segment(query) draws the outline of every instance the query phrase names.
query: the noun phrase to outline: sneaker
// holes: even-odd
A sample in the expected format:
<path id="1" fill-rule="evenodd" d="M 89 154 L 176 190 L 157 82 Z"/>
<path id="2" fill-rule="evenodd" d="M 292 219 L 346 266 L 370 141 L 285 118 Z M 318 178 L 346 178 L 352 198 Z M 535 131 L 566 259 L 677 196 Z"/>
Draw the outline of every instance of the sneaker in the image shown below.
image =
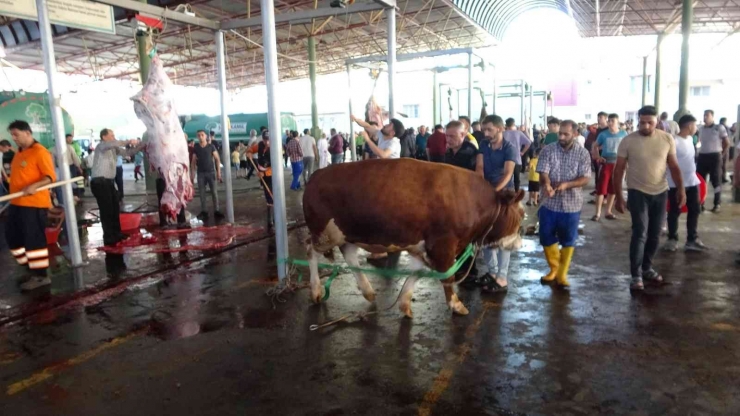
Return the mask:
<path id="1" fill-rule="evenodd" d="M 26 282 L 20 285 L 21 291 L 31 291 L 41 287 L 50 285 L 52 280 L 48 277 L 33 277 Z"/>
<path id="2" fill-rule="evenodd" d="M 701 240 L 698 239 L 692 242 L 687 242 L 684 247 L 685 251 L 705 251 L 709 249 Z"/>
<path id="3" fill-rule="evenodd" d="M 226 217 L 219 211 L 215 211 L 214 214 L 214 218 L 217 219 L 222 219 Z"/>
<path id="4" fill-rule="evenodd" d="M 676 252 L 678 247 L 678 242 L 677 240 L 669 239 L 665 244 L 663 247 L 663 250 L 669 252 Z M 687 243 L 686 246 L 687 248 L 689 243 Z"/>
<path id="5" fill-rule="evenodd" d="M 204 211 L 203 211 L 197 215 L 197 219 L 204 221 L 208 219 L 208 213 Z"/>
<path id="6" fill-rule="evenodd" d="M 721 209 L 720 205 L 716 205 L 712 208 L 711 212 L 716 213 L 714 214 L 719 213 L 720 213 Z"/>

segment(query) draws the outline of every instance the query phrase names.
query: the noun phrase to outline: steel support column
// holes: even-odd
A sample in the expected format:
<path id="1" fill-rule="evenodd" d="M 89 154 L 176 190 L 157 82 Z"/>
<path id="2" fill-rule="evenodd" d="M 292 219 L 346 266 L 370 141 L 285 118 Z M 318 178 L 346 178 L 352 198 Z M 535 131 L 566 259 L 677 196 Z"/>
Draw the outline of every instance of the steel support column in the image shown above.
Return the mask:
<path id="1" fill-rule="evenodd" d="M 351 161 L 357 161 L 356 144 L 356 140 L 354 128 L 354 122 L 350 121 L 350 132 L 351 154 Z M 349 114 L 351 118 L 353 116 L 352 99 L 352 93 L 350 73 L 350 65 L 346 65 L 347 76 L 348 84 L 348 94 Z M 313 93 L 314 95 L 312 99 L 315 99 L 315 90 Z M 317 135 L 315 138 L 319 138 Z M 318 158 L 318 154 L 316 157 Z"/>
<path id="2" fill-rule="evenodd" d="M 681 53 L 681 60 L 679 86 L 679 106 L 678 110 L 674 116 L 674 120 L 678 121 L 681 116 L 688 113 L 687 105 L 689 90 L 689 44 L 692 27 L 693 15 L 693 8 L 694 2 L 691 0 L 683 0 L 682 20 L 681 25 L 683 39 Z"/>
<path id="3" fill-rule="evenodd" d="M 496 114 L 497 94 L 497 85 L 496 72 L 494 69 L 493 74 L 493 90 L 491 114 Z"/>
<path id="4" fill-rule="evenodd" d="M 525 98 L 526 88 L 524 80 L 520 80 L 520 122 L 524 123 L 523 122 L 525 117 Z"/>
<path id="5" fill-rule="evenodd" d="M 275 21 L 273 0 L 260 0 L 263 38 L 263 45 L 265 80 L 268 102 L 268 122 L 270 134 L 271 162 L 273 169 L 272 182 L 273 186 L 274 206 L 273 210 L 276 247 L 278 277 L 280 282 L 284 282 L 287 275 L 286 263 L 282 262 L 289 256 L 288 251 L 286 209 L 284 182 L 284 173 L 282 152 L 281 125 L 281 117 L 277 100 L 277 84 L 279 83 Z"/>
<path id="6" fill-rule="evenodd" d="M 439 92 L 439 88 L 437 78 L 437 71 L 435 68 L 433 71 L 433 126 L 440 123 L 439 119 L 440 107 Z M 430 130 L 434 130 L 432 125 Z"/>
<path id="7" fill-rule="evenodd" d="M 388 34 L 387 43 L 388 50 L 387 57 L 388 85 L 389 91 L 389 117 L 394 118 L 396 113 L 395 104 L 395 98 L 394 91 L 395 80 L 396 46 L 396 13 L 394 8 L 390 8 L 385 10 L 388 25 L 387 30 Z"/>
<path id="8" fill-rule="evenodd" d="M 472 105 L 473 99 L 473 56 L 472 52 L 468 54 L 468 62 L 467 69 L 468 73 L 467 75 L 468 79 L 467 95 L 468 93 L 467 108 L 468 117 L 473 121 L 476 119 L 473 115 L 473 103 Z"/>
<path id="9" fill-rule="evenodd" d="M 646 104 L 646 99 L 648 87 L 647 68 L 647 62 L 648 56 L 644 56 L 643 59 L 642 85 L 642 93 L 641 106 L 645 106 Z"/>
<path id="10" fill-rule="evenodd" d="M 222 31 L 215 32 L 216 55 L 216 59 L 218 75 L 218 82 L 220 94 L 221 124 L 222 152 L 221 158 L 224 166 L 223 172 L 226 195 L 226 215 L 227 219 L 230 223 L 234 223 L 233 189 L 232 185 L 231 166 L 231 157 L 229 137 L 229 127 L 227 103 L 228 95 L 226 77 L 226 70 L 224 44 L 224 35 Z"/>
<path id="11" fill-rule="evenodd" d="M 57 157 L 57 161 L 62 182 L 71 179 L 69 168 L 65 161 L 68 147 L 66 143 L 62 111 L 59 98 L 55 92 L 56 87 L 55 82 L 57 73 L 51 27 L 47 5 L 47 0 L 36 0 L 44 66 L 47 76 L 49 101 L 52 119 L 52 134 L 54 138 Z M 71 182 L 62 186 L 62 192 L 69 251 L 73 267 L 77 267 L 83 264 L 78 230 L 77 219 Z"/>
<path id="12" fill-rule="evenodd" d="M 530 133 L 533 126 L 534 121 L 533 116 L 534 111 L 533 108 L 533 88 L 530 84 L 529 89 L 529 115 L 528 113 L 529 118 L 528 122 L 525 124 L 529 127 Z"/>
<path id="13" fill-rule="evenodd" d="M 654 105 L 659 113 L 661 112 L 660 105 L 661 83 L 661 49 L 662 43 L 664 39 L 665 33 L 660 33 L 657 38 L 656 55 L 655 73 L 654 86 Z"/>
<path id="14" fill-rule="evenodd" d="M 319 127 L 319 121 L 317 104 L 316 87 L 316 54 L 315 37 L 311 35 L 308 39 L 308 49 L 309 69 L 309 74 L 311 98 L 311 118 L 312 124 L 311 133 L 314 138 L 318 140 L 320 138 Z M 349 66 L 348 68 L 348 77 L 349 75 Z"/>
<path id="15" fill-rule="evenodd" d="M 547 111 L 547 101 L 548 103 L 547 96 L 547 92 L 545 91 L 543 95 L 543 102 L 544 106 L 543 115 L 543 129 L 547 129 L 547 116 L 548 118 Z"/>

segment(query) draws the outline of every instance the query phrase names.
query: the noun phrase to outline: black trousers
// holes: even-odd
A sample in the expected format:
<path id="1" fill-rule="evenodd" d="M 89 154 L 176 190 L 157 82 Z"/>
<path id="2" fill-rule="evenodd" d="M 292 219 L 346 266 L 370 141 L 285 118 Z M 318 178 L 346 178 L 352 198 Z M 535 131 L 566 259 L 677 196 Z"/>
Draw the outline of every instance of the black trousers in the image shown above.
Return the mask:
<path id="1" fill-rule="evenodd" d="M 264 176 L 263 178 L 264 182 L 260 181 L 264 192 L 267 203 L 271 205 L 273 204 L 273 199 L 271 196 L 272 190 L 273 192 L 272 176 Z M 264 188 L 266 183 L 268 188 Z M 269 187 L 269 191 L 268 193 L 268 189 Z"/>
<path id="2" fill-rule="evenodd" d="M 706 180 L 709 175 L 714 192 L 714 206 L 720 205 L 721 201 L 722 171 L 722 153 L 718 152 L 716 153 L 707 153 L 698 155 L 697 166 L 697 173 L 703 177 Z"/>
<path id="3" fill-rule="evenodd" d="M 158 204 L 161 204 L 161 200 L 163 195 L 166 188 L 166 184 L 165 180 L 161 178 L 157 178 L 155 182 L 157 195 L 158 199 Z M 177 216 L 177 224 L 185 224 L 186 220 L 185 213 L 185 209 L 183 206 Z M 161 210 L 161 205 L 160 207 L 159 216 L 160 222 L 160 226 L 164 226 L 167 225 L 166 216 Z"/>
<path id="4" fill-rule="evenodd" d="M 116 169 L 115 184 L 117 188 L 118 192 L 118 199 L 119 201 L 123 200 L 124 196 L 123 173 L 123 167 L 119 165 Z"/>
<path id="5" fill-rule="evenodd" d="M 515 165 L 513 174 L 515 191 L 519 191 L 521 183 L 521 179 L 522 165 Z"/>
<path id="6" fill-rule="evenodd" d="M 114 184 L 114 180 L 98 177 L 91 180 L 91 190 L 97 202 L 99 209 L 101 223 L 103 230 L 103 240 L 105 245 L 114 245 L 121 240 L 122 236 L 120 224 L 119 197 Z"/>
<path id="7" fill-rule="evenodd" d="M 632 220 L 632 234 L 630 248 L 630 268 L 632 277 L 641 277 L 642 273 L 652 269 L 652 260 L 658 249 L 660 233 L 666 214 L 666 192 L 656 195 L 650 195 L 631 188 L 628 192 L 628 206 Z"/>
<path id="8" fill-rule="evenodd" d="M 688 210 L 687 219 L 687 242 L 694 242 L 698 237 L 697 229 L 700 212 L 699 186 L 685 187 L 687 203 L 686 204 Z M 671 188 L 668 193 L 669 208 L 668 217 L 668 238 L 674 240 L 678 241 L 678 220 L 682 210 L 678 207 L 677 194 L 676 188 Z"/>
<path id="9" fill-rule="evenodd" d="M 48 209 L 10 205 L 8 209 L 8 219 L 6 223 L 6 240 L 9 248 L 19 265 L 26 265 L 37 275 L 44 276 L 49 265 L 47 243 L 45 232 Z"/>
<path id="10" fill-rule="evenodd" d="M 430 161 L 433 162 L 440 163 L 444 163 L 444 156 L 430 156 Z"/>

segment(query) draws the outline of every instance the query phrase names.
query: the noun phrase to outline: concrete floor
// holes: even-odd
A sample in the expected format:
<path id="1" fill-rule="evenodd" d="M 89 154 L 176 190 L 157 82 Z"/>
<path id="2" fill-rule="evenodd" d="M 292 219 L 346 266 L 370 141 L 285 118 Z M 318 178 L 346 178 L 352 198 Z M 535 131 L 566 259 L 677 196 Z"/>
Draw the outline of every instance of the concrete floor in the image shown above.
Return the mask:
<path id="1" fill-rule="evenodd" d="M 307 289 L 283 296 L 285 303 L 273 303 L 264 292 L 274 285 L 275 263 L 272 239 L 262 239 L 206 256 L 189 252 L 186 259 L 168 260 L 161 255 L 123 256 L 127 270 L 121 277 L 106 277 L 105 285 L 89 285 L 60 294 L 20 295 L 7 277 L 0 288 L 3 313 L 14 318 L 0 329 L 0 414 L 71 415 L 191 414 L 196 415 L 344 415 L 460 414 L 465 415 L 589 415 L 740 414 L 740 267 L 734 263 L 740 236 L 740 206 L 726 203 L 721 214 L 704 214 L 700 219 L 700 238 L 714 250 L 705 254 L 659 253 L 655 266 L 669 283 L 632 297 L 628 290 L 629 220 L 589 222 L 594 206 L 584 207 L 584 228 L 571 269 L 571 292 L 556 291 L 538 282 L 546 266 L 536 237 L 527 237 L 523 249 L 512 257 L 509 293 L 495 296 L 459 289 L 461 298 L 471 312 L 467 317 L 450 316 L 439 282 L 424 280 L 416 285 L 413 320 L 403 318 L 395 306 L 385 313 L 311 332 L 308 327 L 356 311 L 384 309 L 393 304 L 403 282 L 369 276 L 379 296 L 375 307 L 365 302 L 350 275 L 335 280 L 330 300 L 319 306 L 310 304 Z M 259 192 L 247 192 L 236 205 L 239 221 L 258 223 L 265 217 Z M 301 227 L 290 233 L 291 254 L 303 258 L 302 243 L 307 229 Z M 289 192 L 289 218 L 300 222 L 300 193 Z M 95 253 L 93 274 L 105 274 L 101 254 Z M 12 268 L 7 250 L 1 251 L 0 268 Z M 534 209 L 528 208 L 531 224 Z"/>

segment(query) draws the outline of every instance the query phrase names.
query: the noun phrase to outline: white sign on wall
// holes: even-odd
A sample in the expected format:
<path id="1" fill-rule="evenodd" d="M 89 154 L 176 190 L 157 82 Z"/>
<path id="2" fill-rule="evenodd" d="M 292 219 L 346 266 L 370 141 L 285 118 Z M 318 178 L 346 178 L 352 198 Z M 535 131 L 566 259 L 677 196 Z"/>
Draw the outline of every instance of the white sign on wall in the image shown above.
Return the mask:
<path id="1" fill-rule="evenodd" d="M 52 24 L 105 33 L 115 34 L 115 24 L 112 6 L 106 5 L 85 0 L 48 0 L 47 5 L 49 13 L 49 18 Z M 37 21 L 38 17 L 35 0 L 0 0 L 0 15 L 8 16 Z"/>

